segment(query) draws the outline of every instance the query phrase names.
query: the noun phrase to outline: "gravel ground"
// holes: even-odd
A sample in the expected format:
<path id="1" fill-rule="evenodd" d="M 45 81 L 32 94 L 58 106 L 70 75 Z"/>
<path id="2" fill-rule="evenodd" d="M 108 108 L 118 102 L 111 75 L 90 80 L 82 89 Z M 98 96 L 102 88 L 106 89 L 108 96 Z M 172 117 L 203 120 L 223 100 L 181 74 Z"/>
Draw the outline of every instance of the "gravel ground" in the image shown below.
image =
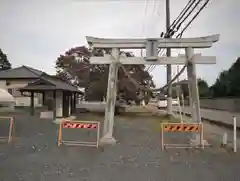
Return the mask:
<path id="1" fill-rule="evenodd" d="M 62 146 L 57 148 L 57 125 L 53 124 L 50 120 L 41 120 L 37 118 L 20 114 L 15 116 L 16 124 L 16 136 L 18 137 L 13 145 L 8 145 L 4 143 L 0 143 L 0 181 L 55 181 L 88 181 L 119 181 L 126 180 L 153 181 L 157 180 L 168 181 L 200 181 L 204 180 L 209 181 L 238 181 L 240 176 L 240 155 L 231 153 L 219 148 L 207 148 L 202 151 L 198 150 L 172 149 L 162 152 L 160 148 L 159 124 L 157 122 L 159 118 L 143 116 L 139 117 L 116 117 L 115 138 L 119 141 L 116 145 L 103 148 L 70 147 Z M 96 116 L 79 116 L 86 120 L 96 120 L 101 121 L 104 117 Z M 177 135 L 169 135 L 168 141 L 183 139 Z"/>

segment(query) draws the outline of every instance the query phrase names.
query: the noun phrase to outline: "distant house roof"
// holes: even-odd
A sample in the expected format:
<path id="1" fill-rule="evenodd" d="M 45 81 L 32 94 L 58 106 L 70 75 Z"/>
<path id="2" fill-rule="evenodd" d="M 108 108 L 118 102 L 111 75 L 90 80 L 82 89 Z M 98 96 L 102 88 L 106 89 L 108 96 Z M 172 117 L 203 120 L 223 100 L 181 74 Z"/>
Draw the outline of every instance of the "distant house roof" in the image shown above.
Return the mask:
<path id="1" fill-rule="evenodd" d="M 60 90 L 65 91 L 76 92 L 82 94 L 83 94 L 83 92 L 78 90 L 77 87 L 76 87 L 61 80 L 55 77 L 53 77 L 49 75 L 42 75 L 39 79 L 35 81 L 30 83 L 24 87 L 19 90 L 26 91 L 38 91 L 55 90 Z"/>
<path id="2" fill-rule="evenodd" d="M 12 69 L 1 71 L 0 72 L 0 79 L 11 79 L 28 78 L 37 78 L 47 73 L 45 73 L 39 70 L 26 66 L 22 66 L 20 67 L 19 67 Z"/>
<path id="3" fill-rule="evenodd" d="M 75 92 L 82 93 L 83 95 L 83 92 L 78 90 L 77 87 L 74 86 L 66 82 L 55 76 L 48 75 L 48 74 L 42 71 L 26 66 L 23 66 L 3 71 L 0 71 L 0 79 L 13 79 L 30 78 L 35 79 L 35 81 L 28 84 L 24 87 L 19 90 L 28 91 L 34 91 L 55 90 L 61 90 Z"/>
<path id="4" fill-rule="evenodd" d="M 40 78 L 35 81 L 30 83 L 24 87 L 19 90 L 24 91 L 39 91 L 54 90 L 58 90 L 74 92 L 78 93 L 83 94 L 83 92 L 78 90 L 78 88 L 64 81 L 57 77 L 48 75 L 49 74 L 43 74 L 43 75 L 39 77 Z"/>

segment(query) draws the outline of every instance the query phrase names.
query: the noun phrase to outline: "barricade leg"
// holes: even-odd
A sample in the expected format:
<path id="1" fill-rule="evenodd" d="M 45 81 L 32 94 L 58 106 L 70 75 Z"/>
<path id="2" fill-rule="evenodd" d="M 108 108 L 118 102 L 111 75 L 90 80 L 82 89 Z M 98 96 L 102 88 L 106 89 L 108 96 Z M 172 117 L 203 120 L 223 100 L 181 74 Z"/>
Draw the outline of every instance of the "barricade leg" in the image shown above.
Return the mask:
<path id="1" fill-rule="evenodd" d="M 9 144 L 12 140 L 12 135 L 14 127 L 13 117 L 12 119 L 11 117 L 10 121 L 9 134 L 8 138 L 8 142 Z"/>
<path id="2" fill-rule="evenodd" d="M 97 138 L 96 143 L 97 149 L 99 147 L 100 133 L 100 123 L 96 124 L 98 125 L 97 128 Z"/>
<path id="3" fill-rule="evenodd" d="M 161 123 L 161 144 L 162 152 L 164 149 L 164 134 L 163 125 Z"/>
<path id="4" fill-rule="evenodd" d="M 62 123 L 60 123 L 59 126 L 58 140 L 58 146 L 59 148 L 62 143 Z"/>
<path id="5" fill-rule="evenodd" d="M 200 137 L 200 145 L 203 150 L 204 148 L 204 143 L 203 130 L 203 124 L 201 122 L 201 126 Z"/>
<path id="6" fill-rule="evenodd" d="M 2 116 L 1 118 L 0 116 L 0 119 L 7 119 L 9 121 L 9 125 L 8 132 L 7 136 L 4 136 L 0 137 L 0 142 L 7 142 L 9 145 L 10 141 L 11 143 L 13 139 L 14 125 L 14 121 L 13 117 L 6 117 Z"/>

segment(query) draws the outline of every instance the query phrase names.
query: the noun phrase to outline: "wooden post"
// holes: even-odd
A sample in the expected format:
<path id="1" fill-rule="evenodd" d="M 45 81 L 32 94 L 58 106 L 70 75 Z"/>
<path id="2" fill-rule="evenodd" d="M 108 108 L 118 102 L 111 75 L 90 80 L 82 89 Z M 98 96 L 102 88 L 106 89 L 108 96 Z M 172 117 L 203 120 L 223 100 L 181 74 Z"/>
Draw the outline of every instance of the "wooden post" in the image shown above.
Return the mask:
<path id="1" fill-rule="evenodd" d="M 56 104 L 55 102 L 56 108 L 56 117 L 63 117 L 64 107 L 63 109 L 64 99 L 63 91 L 57 90 L 56 91 Z"/>
<path id="2" fill-rule="evenodd" d="M 71 106 L 70 111 L 71 116 L 74 112 L 74 99 L 73 94 L 75 93 L 70 93 L 70 108 Z"/>
<path id="3" fill-rule="evenodd" d="M 45 106 L 46 103 L 44 102 L 46 101 L 45 98 L 46 100 L 45 92 L 42 92 L 42 106 Z"/>
<path id="4" fill-rule="evenodd" d="M 31 94 L 31 98 L 29 99 L 31 99 L 30 102 L 31 116 L 34 116 L 34 93 L 32 90 Z"/>
<path id="5" fill-rule="evenodd" d="M 54 90 L 53 93 L 53 103 L 52 101 L 53 107 L 53 117 L 55 120 L 56 116 L 56 90 Z"/>
<path id="6" fill-rule="evenodd" d="M 66 99 L 66 93 L 64 90 L 62 93 L 62 117 L 67 117 L 66 113 L 67 111 L 67 105 L 66 102 L 67 104 Z"/>
<path id="7" fill-rule="evenodd" d="M 75 92 L 73 95 L 73 114 L 77 113 L 76 112 L 76 100 L 77 96 Z"/>

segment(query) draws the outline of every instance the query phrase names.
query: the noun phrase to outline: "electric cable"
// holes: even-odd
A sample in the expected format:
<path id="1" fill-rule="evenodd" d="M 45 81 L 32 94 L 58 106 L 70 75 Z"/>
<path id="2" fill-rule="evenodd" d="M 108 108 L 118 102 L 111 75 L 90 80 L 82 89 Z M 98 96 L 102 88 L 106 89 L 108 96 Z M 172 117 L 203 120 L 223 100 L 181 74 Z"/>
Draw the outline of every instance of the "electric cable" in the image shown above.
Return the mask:
<path id="1" fill-rule="evenodd" d="M 188 14 L 180 24 L 179 23 L 181 20 L 185 15 L 190 8 L 194 3 L 195 2 L 197 1 L 195 0 L 189 0 L 188 2 L 180 13 L 170 26 L 169 30 L 165 33 L 164 37 L 166 38 L 171 37 L 176 33 L 181 26 L 181 25 L 190 15 L 196 7 L 196 6 L 192 9 L 192 12 L 191 10 L 189 14 L 188 12 Z M 163 53 L 164 49 L 159 49 L 158 51 L 158 55 L 161 56 L 163 56 Z M 153 71 L 156 66 L 157 65 L 150 66 L 151 70 L 149 73 Z M 177 25 L 177 30 L 174 31 L 174 29 Z M 200 2 L 200 0 L 199 0 L 196 5 Z M 160 36 L 161 38 L 161 35 Z"/>
<path id="2" fill-rule="evenodd" d="M 181 38 L 183 33 L 190 25 L 199 14 L 209 2 L 211 0 L 207 0 L 203 5 L 193 17 L 186 26 L 185 26 L 181 32 L 181 33 L 178 34 L 176 38 Z M 184 66 L 174 78 L 167 84 L 161 88 L 157 89 L 155 89 L 155 91 L 159 91 L 162 90 L 167 87 L 172 83 L 183 73 L 186 68 L 187 64 L 184 65 Z"/>
<path id="3" fill-rule="evenodd" d="M 204 8 L 207 4 L 208 4 L 209 0 L 207 0 L 199 10 L 189 22 L 177 36 L 176 38 L 179 38 L 183 33 L 189 26 L 194 20 L 198 15 Z M 175 19 L 178 19 L 179 17 L 179 21 L 176 23 L 178 23 L 189 9 L 193 4 L 193 3 L 197 1 L 195 0 L 190 0 L 180 14 L 184 11 L 185 8 L 185 12 L 180 18 L 180 15 Z M 202 0 L 198 0 L 194 7 L 193 8 L 181 22 L 177 27 L 177 31 L 180 28 L 182 24 L 190 15 L 196 8 L 197 6 Z M 177 24 L 173 25 L 176 20 L 174 20 L 174 21 L 171 26 L 172 26 L 173 30 L 175 28 Z M 160 49 L 159 52 L 159 54 L 162 53 L 160 51 L 163 49 Z M 174 32 L 170 35 L 173 36 L 175 32 Z M 150 70 L 153 71 L 153 70 L 156 66 L 155 67 Z M 161 56 L 162 56 L 162 54 L 160 55 Z M 171 31 L 171 28 L 170 29 Z"/>
<path id="4" fill-rule="evenodd" d="M 182 36 L 183 32 L 187 29 L 196 18 L 199 14 L 206 6 L 209 2 L 211 0 L 206 0 L 206 1 L 198 11 L 188 23 L 183 29 L 181 32 L 181 33 L 178 34 L 176 38 L 179 36 Z"/>
<path id="5" fill-rule="evenodd" d="M 174 78 L 168 83 L 162 87 L 157 89 L 152 89 L 144 87 L 146 86 L 142 87 L 144 86 L 138 84 L 131 76 L 126 70 L 123 65 L 119 66 L 123 69 L 124 72 L 136 86 L 138 86 L 138 88 L 143 88 L 145 90 L 157 91 L 161 91 L 168 87 L 173 82 L 183 73 L 187 65 L 186 63 L 184 66 Z M 207 0 L 204 4 L 198 11 L 194 16 L 189 22 L 177 36 L 176 38 L 182 37 L 183 32 L 188 28 L 193 21 L 199 14 L 204 8 L 210 0 Z"/>

